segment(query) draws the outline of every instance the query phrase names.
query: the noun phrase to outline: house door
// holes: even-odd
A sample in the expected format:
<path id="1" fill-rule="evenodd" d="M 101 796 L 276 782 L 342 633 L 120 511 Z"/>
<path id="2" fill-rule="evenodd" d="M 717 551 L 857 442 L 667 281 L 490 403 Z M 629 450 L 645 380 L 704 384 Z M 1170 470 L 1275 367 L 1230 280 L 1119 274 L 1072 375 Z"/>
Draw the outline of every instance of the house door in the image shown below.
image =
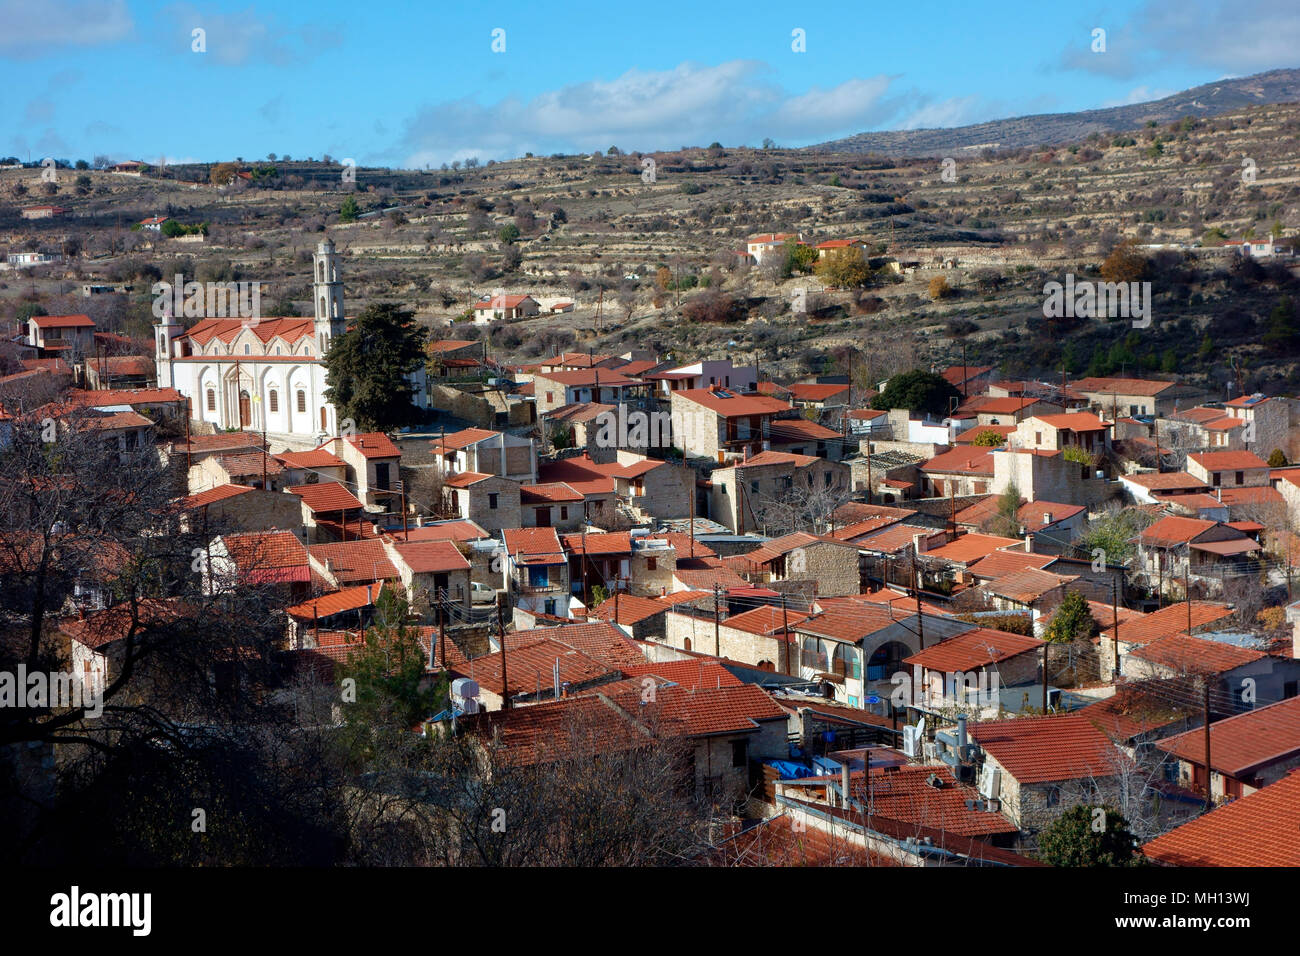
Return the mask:
<path id="1" fill-rule="evenodd" d="M 250 397 L 247 391 L 241 390 L 239 394 L 239 419 L 241 427 L 248 427 L 251 423 L 251 404 Z"/>
<path id="2" fill-rule="evenodd" d="M 551 511 L 550 507 L 536 509 L 536 527 L 551 527 Z"/>
<path id="3" fill-rule="evenodd" d="M 320 430 L 323 432 L 328 432 L 327 421 L 327 411 L 323 406 L 320 410 Z"/>

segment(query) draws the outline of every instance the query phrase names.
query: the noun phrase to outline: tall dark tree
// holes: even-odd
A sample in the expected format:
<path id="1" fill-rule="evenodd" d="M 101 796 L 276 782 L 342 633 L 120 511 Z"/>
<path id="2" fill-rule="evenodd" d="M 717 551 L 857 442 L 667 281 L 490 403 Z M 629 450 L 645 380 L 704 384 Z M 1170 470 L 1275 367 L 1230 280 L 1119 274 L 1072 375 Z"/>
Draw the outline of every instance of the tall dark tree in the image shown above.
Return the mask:
<path id="1" fill-rule="evenodd" d="M 352 419 L 358 429 L 368 431 L 387 430 L 416 423 L 421 415 L 413 400 L 413 387 L 408 377 L 421 367 L 425 358 L 424 349 L 427 331 L 415 322 L 413 313 L 392 304 L 384 303 L 370 306 L 362 312 L 345 334 L 335 340 L 326 354 L 327 382 L 326 396 L 335 406 L 340 420 Z"/>
<path id="2" fill-rule="evenodd" d="M 960 399 L 960 392 L 942 376 L 920 369 L 914 370 L 891 377 L 885 389 L 872 400 L 872 407 L 878 410 L 905 409 L 919 413 L 929 413 L 935 416 L 944 416 L 949 413 L 952 399 Z"/>

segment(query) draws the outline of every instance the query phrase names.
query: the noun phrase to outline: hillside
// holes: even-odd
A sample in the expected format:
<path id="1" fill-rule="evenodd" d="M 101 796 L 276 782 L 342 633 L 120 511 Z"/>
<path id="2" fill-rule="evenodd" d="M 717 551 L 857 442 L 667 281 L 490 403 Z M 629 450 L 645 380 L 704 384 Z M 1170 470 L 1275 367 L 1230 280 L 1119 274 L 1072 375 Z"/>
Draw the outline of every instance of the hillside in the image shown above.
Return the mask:
<path id="1" fill-rule="evenodd" d="M 869 132 L 808 147 L 813 152 L 859 152 L 902 157 L 959 155 L 985 149 L 1010 149 L 1058 145 L 1079 141 L 1095 133 L 1111 133 L 1138 128 L 1151 121 L 1164 125 L 1188 117 L 1204 119 L 1247 107 L 1300 101 L 1300 69 L 1280 69 L 1247 77 L 1218 80 L 1150 102 L 1069 113 L 1030 115 L 947 129 L 927 129 Z"/>

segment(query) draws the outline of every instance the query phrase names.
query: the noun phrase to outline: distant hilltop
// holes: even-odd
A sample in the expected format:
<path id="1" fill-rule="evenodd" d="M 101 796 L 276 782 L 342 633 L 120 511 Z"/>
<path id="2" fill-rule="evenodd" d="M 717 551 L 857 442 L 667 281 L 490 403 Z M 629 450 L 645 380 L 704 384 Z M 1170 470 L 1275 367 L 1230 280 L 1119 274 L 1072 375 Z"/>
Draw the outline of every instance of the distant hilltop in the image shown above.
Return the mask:
<path id="1" fill-rule="evenodd" d="M 847 138 L 810 146 L 805 149 L 826 152 L 857 152 L 899 156 L 934 156 L 981 150 L 1047 146 L 1080 141 L 1094 132 L 1113 133 L 1139 128 L 1151 120 L 1164 125 L 1187 116 L 1205 118 L 1246 107 L 1300 101 L 1300 69 L 1279 69 L 1247 77 L 1218 80 L 1152 102 L 1070 113 L 1032 115 L 946 129 L 924 129 L 861 133 Z"/>

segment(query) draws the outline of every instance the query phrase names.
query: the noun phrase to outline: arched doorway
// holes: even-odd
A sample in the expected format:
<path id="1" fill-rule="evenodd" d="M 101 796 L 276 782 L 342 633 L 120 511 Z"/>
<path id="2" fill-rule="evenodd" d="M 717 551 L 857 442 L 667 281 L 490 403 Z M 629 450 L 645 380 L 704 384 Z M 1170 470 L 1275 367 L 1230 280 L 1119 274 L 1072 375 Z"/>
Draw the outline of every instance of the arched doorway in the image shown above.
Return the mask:
<path id="1" fill-rule="evenodd" d="M 903 659 L 915 652 L 905 644 L 897 641 L 887 641 L 873 652 L 868 662 L 867 681 L 890 680 L 894 674 L 907 671 L 903 664 Z"/>
<path id="2" fill-rule="evenodd" d="M 241 427 L 248 427 L 251 423 L 251 400 L 248 392 L 241 389 L 239 396 L 239 419 Z"/>
<path id="3" fill-rule="evenodd" d="M 692 642 L 690 638 L 684 638 L 684 650 L 688 651 L 692 651 Z"/>

